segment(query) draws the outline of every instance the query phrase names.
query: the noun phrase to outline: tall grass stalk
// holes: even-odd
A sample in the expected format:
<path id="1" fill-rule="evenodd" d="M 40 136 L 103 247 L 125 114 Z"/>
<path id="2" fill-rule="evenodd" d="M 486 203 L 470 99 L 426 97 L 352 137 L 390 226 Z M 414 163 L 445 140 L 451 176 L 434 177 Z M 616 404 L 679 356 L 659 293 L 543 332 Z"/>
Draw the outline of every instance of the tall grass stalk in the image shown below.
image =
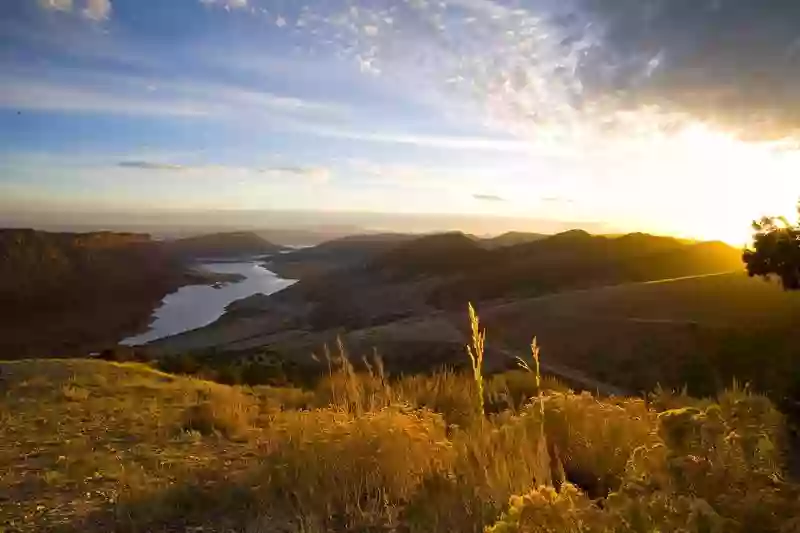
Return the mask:
<path id="1" fill-rule="evenodd" d="M 519 364 L 528 371 L 533 373 L 535 378 L 536 392 L 536 400 L 538 404 L 539 412 L 539 438 L 537 441 L 538 450 L 538 455 L 543 461 L 546 460 L 549 466 L 549 470 L 547 478 L 548 485 L 552 485 L 558 489 L 562 486 L 565 477 L 563 465 L 560 459 L 556 445 L 549 442 L 546 436 L 545 425 L 545 407 L 541 384 L 540 350 L 535 336 L 530 344 L 531 352 L 531 360 L 533 368 L 521 357 L 517 357 Z"/>
<path id="2" fill-rule="evenodd" d="M 468 303 L 468 309 L 472 334 L 472 345 L 467 345 L 466 348 L 471 361 L 474 379 L 476 384 L 477 405 L 479 415 L 483 416 L 485 412 L 484 407 L 484 385 L 482 372 L 486 331 L 480 329 L 480 323 L 479 318 L 472 304 Z"/>

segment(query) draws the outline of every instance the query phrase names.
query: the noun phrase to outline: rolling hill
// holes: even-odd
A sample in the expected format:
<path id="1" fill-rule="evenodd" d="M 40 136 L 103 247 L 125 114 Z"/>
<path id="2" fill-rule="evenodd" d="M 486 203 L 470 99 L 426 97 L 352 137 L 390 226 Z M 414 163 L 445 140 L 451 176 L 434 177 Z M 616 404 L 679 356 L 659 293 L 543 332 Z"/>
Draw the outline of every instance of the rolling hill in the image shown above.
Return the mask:
<path id="1" fill-rule="evenodd" d="M 278 252 L 284 248 L 269 241 L 253 232 L 227 232 L 189 237 L 173 241 L 169 241 L 166 245 L 170 252 L 186 258 L 218 258 L 247 257 Z"/>
<path id="2" fill-rule="evenodd" d="M 527 349 L 532 333 L 543 348 L 543 362 L 580 370 L 590 376 L 633 392 L 653 390 L 657 385 L 678 388 L 685 386 L 694 394 L 711 394 L 731 384 L 735 378 L 781 401 L 789 398 L 800 399 L 800 381 L 796 373 L 800 360 L 800 345 L 796 326 L 800 321 L 800 294 L 781 291 L 778 285 L 747 277 L 745 273 L 728 273 L 604 287 L 554 294 L 481 307 L 481 314 L 489 333 L 489 344 L 518 353 Z"/>
<path id="3" fill-rule="evenodd" d="M 299 249 L 290 253 L 273 256 L 267 263 L 269 269 L 284 277 L 295 279 L 304 279 L 320 275 L 329 271 L 360 267 L 373 257 L 418 237 L 407 234 L 381 233 L 348 236 L 324 242 L 312 247 Z"/>
<path id="4" fill-rule="evenodd" d="M 146 326 L 154 308 L 165 295 L 188 283 L 204 283 L 209 280 L 187 269 L 186 261 L 161 242 L 155 241 L 145 234 L 102 232 L 88 233 L 54 233 L 25 229 L 0 229 L 0 347 L 8 357 L 70 355 L 81 354 L 114 344 L 125 335 L 134 333 Z"/>
<path id="5" fill-rule="evenodd" d="M 685 243 L 676 239 L 642 234 L 631 234 L 618 237 L 593 236 L 579 229 L 525 243 L 488 250 L 466 235 L 455 233 L 429 236 L 414 240 L 378 256 L 368 265 L 367 269 L 393 281 L 415 280 L 435 278 L 439 280 L 431 294 L 431 301 L 438 307 L 463 307 L 464 302 L 498 298 L 519 297 L 634 281 L 642 281 L 737 270 L 741 268 L 741 252 L 721 243 Z"/>
<path id="6" fill-rule="evenodd" d="M 482 239 L 481 245 L 488 249 L 494 249 L 523 244 L 540 240 L 548 237 L 548 235 L 536 233 L 511 231 L 491 238 Z"/>
<path id="7" fill-rule="evenodd" d="M 465 314 L 467 300 L 476 303 L 489 328 L 487 370 L 505 369 L 528 346 L 532 332 L 540 337 L 548 367 L 574 383 L 604 382 L 628 391 L 651 390 L 659 381 L 667 386 L 727 384 L 735 373 L 743 379 L 756 378 L 758 369 L 720 365 L 721 373 L 712 376 L 696 354 L 723 360 L 735 347 L 735 339 L 751 343 L 767 334 L 774 352 L 786 352 L 787 328 L 797 311 L 797 298 L 743 274 L 739 251 L 720 243 L 698 243 L 641 234 L 607 237 L 573 231 L 532 242 L 488 251 L 469 236 L 456 233 L 427 236 L 402 242 L 360 264 L 308 278 L 275 295 L 250 298 L 234 304 L 225 318 L 208 327 L 154 343 L 154 348 L 168 353 L 209 349 L 240 351 L 268 348 L 295 362 L 310 362 L 309 354 L 341 337 L 358 354 L 370 353 L 374 347 L 386 356 L 387 366 L 395 371 L 418 371 L 444 364 L 463 362 L 463 344 L 467 338 Z M 775 355 L 788 363 L 792 357 Z"/>

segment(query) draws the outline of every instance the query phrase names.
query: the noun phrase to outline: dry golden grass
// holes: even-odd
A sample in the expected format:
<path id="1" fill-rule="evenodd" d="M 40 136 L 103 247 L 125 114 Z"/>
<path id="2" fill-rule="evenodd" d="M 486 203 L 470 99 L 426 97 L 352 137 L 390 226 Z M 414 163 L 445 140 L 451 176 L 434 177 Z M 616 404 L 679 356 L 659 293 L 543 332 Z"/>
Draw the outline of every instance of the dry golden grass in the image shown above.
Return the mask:
<path id="1" fill-rule="evenodd" d="M 290 509 L 307 523 L 340 530 L 396 524 L 399 513 L 429 475 L 448 461 L 452 452 L 441 417 L 428 411 L 406 411 L 391 407 L 358 416 L 338 410 L 321 409 L 309 412 L 286 413 L 273 421 L 270 447 L 272 451 L 264 460 L 264 476 L 269 482 L 268 500 L 274 505 L 278 501 L 283 510 Z"/>
<path id="2" fill-rule="evenodd" d="M 236 439 L 244 439 L 252 428 L 251 424 L 258 413 L 258 408 L 252 396 L 247 395 L 236 389 L 230 388 L 215 387 L 205 391 L 198 391 L 195 404 L 189 406 L 184 413 L 182 429 L 186 431 L 196 431 L 204 435 L 209 435 L 217 433 L 229 438 Z"/>
<path id="3" fill-rule="evenodd" d="M 233 387 L 157 372 L 143 365 L 71 360 L 0 363 L 3 379 L 0 394 L 0 526 L 13 531 L 117 532 L 342 531 L 477 532 L 634 532 L 664 531 L 756 533 L 793 533 L 800 525 L 800 491 L 784 475 L 784 420 L 767 399 L 738 389 L 704 401 L 661 391 L 649 401 L 633 398 L 601 399 L 548 386 L 536 372 L 537 351 L 528 366 L 531 372 L 489 377 L 448 373 L 388 380 L 376 361 L 366 365 L 368 372 L 356 373 L 341 347 L 327 378 L 313 391 L 266 387 Z M 489 414 L 475 408 L 482 402 Z"/>
<path id="4" fill-rule="evenodd" d="M 28 360 L 0 364 L 3 378 L 0 387 L 0 479 L 0 525 L 12 531 L 44 531 L 56 527 L 104 531 L 112 529 L 108 524 L 126 523 L 121 514 L 119 521 L 115 518 L 125 502 L 156 494 L 178 484 L 189 484 L 201 473 L 235 472 L 249 466 L 248 454 L 253 447 L 247 443 L 236 443 L 216 435 L 194 438 L 182 431 L 186 411 L 197 404 L 197 399 L 231 389 L 216 384 L 170 376 L 141 365 L 79 360 Z M 84 519 L 95 524 L 84 526 Z"/>

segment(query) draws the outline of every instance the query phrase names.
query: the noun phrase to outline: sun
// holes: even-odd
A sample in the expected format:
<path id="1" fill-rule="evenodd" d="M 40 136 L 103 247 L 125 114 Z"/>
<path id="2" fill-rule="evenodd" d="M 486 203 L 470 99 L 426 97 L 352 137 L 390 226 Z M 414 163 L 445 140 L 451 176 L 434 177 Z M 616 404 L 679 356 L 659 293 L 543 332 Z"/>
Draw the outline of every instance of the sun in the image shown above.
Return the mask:
<path id="1" fill-rule="evenodd" d="M 769 142 L 744 141 L 735 136 L 699 125 L 688 128 L 671 140 L 669 151 L 663 148 L 657 159 L 650 160 L 653 168 L 658 170 L 660 180 L 674 186 L 663 191 L 659 202 L 663 209 L 654 209 L 661 217 L 662 226 L 674 234 L 704 240 L 715 240 L 739 247 L 749 244 L 753 235 L 752 222 L 766 216 L 771 217 L 783 216 L 792 221 L 797 220 L 797 204 L 800 197 L 800 151 L 794 142 L 785 141 Z"/>

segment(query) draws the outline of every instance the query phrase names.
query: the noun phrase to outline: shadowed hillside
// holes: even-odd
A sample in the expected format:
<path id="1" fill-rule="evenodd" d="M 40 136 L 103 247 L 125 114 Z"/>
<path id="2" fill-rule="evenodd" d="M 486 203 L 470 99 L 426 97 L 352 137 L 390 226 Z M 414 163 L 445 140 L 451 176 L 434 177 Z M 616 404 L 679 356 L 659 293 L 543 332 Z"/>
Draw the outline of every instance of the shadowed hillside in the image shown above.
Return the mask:
<path id="1" fill-rule="evenodd" d="M 532 330 L 547 348 L 551 361 L 576 369 L 603 381 L 634 391 L 650 390 L 659 385 L 677 388 L 686 387 L 694 394 L 711 394 L 738 379 L 800 414 L 800 403 L 789 407 L 787 403 L 800 402 L 800 384 L 796 371 L 800 363 L 796 326 L 800 321 L 800 295 L 782 291 L 773 284 L 750 278 L 743 272 L 590 289 L 519 300 L 483 308 L 483 315 L 494 336 L 495 345 L 503 345 L 515 352 L 525 351 Z"/>
<path id="2" fill-rule="evenodd" d="M 488 249 L 493 249 L 533 242 L 548 237 L 545 234 L 510 231 L 495 237 L 482 240 L 482 246 Z"/>
<path id="3" fill-rule="evenodd" d="M 145 326 L 154 307 L 167 294 L 188 283 L 206 281 L 202 275 L 188 272 L 183 260 L 144 234 L 100 232 L 96 233 L 52 233 L 22 229 L 0 230 L 0 347 L 10 357 L 22 357 L 27 354 L 48 355 L 66 355 L 83 353 L 87 350 L 114 343 L 120 338 Z"/>
<path id="4" fill-rule="evenodd" d="M 719 243 L 693 243 L 641 234 L 601 238 L 581 231 L 571 231 L 538 241 L 489 251 L 467 236 L 457 233 L 427 236 L 393 245 L 390 249 L 356 265 L 305 278 L 293 286 L 271 296 L 255 296 L 232 304 L 228 314 L 215 324 L 154 343 L 153 349 L 166 353 L 207 350 L 244 351 L 266 348 L 295 363 L 310 365 L 310 352 L 318 353 L 324 343 L 333 344 L 339 335 L 360 354 L 369 354 L 374 346 L 386 356 L 387 366 L 399 370 L 418 371 L 460 362 L 461 347 L 467 335 L 457 330 L 467 301 L 474 301 L 492 322 L 496 302 L 521 302 L 519 307 L 510 306 L 506 321 L 496 325 L 498 339 L 508 331 L 541 332 L 552 346 L 551 361 L 584 371 L 585 382 L 603 375 L 602 352 L 607 349 L 609 360 L 633 361 L 638 353 L 644 355 L 607 381 L 635 389 L 642 383 L 655 387 L 653 375 L 660 368 L 647 358 L 662 346 L 669 353 L 688 342 L 679 326 L 642 325 L 634 322 L 619 328 L 606 325 L 585 325 L 591 317 L 560 316 L 546 304 L 563 296 L 570 301 L 605 293 L 607 286 L 629 285 L 632 295 L 644 288 L 638 282 L 742 270 L 738 251 Z M 725 297 L 760 299 L 775 288 L 759 285 L 764 291 L 741 296 L 721 290 L 704 297 L 712 317 L 718 301 L 721 311 L 729 307 Z M 491 343 L 487 363 L 493 369 L 504 368 L 513 360 Z M 669 313 L 671 299 L 654 297 L 646 306 Z M 535 296 L 543 297 L 535 312 L 527 313 L 522 303 Z M 672 383 L 679 383 L 684 370 L 664 373 Z M 747 330 L 753 325 L 745 318 L 736 325 Z M 643 350 L 640 343 L 651 337 L 651 348 Z M 581 349 L 567 349 L 576 342 L 583 342 Z M 599 358 L 585 365 L 589 353 Z M 649 336 L 652 329 L 659 327 L 664 331 Z M 514 342 L 510 349 L 527 345 Z M 680 306 L 675 315 L 680 321 Z"/>
<path id="5" fill-rule="evenodd" d="M 376 255 L 383 253 L 414 239 L 419 237 L 413 235 L 386 233 L 379 234 L 353 235 L 325 242 L 315 246 L 294 251 L 290 253 L 277 255 L 271 258 L 266 264 L 269 269 L 284 277 L 295 279 L 304 279 L 321 275 L 329 271 L 360 267 Z"/>
<path id="6" fill-rule="evenodd" d="M 268 241 L 254 232 L 228 232 L 190 237 L 166 243 L 169 250 L 178 255 L 189 258 L 219 258 L 244 257 L 279 252 L 283 248 Z"/>
<path id="7" fill-rule="evenodd" d="M 494 250 L 475 260 L 465 269 L 459 269 L 433 291 L 432 298 L 438 306 L 462 308 L 466 300 L 479 301 L 497 298 L 529 296 L 596 286 L 741 270 L 741 252 L 721 243 L 684 244 L 676 239 L 639 234 L 633 234 L 615 238 L 593 236 L 581 231 L 571 231 L 530 243 Z M 419 275 L 419 271 L 409 270 L 410 275 Z M 432 271 L 425 271 L 429 275 L 437 275 Z"/>
<path id="8" fill-rule="evenodd" d="M 490 257 L 490 253 L 483 249 L 478 241 L 462 233 L 454 232 L 421 237 L 376 256 L 366 268 L 392 280 L 400 280 L 418 277 L 446 277 L 469 271 L 479 267 L 482 262 Z"/>

